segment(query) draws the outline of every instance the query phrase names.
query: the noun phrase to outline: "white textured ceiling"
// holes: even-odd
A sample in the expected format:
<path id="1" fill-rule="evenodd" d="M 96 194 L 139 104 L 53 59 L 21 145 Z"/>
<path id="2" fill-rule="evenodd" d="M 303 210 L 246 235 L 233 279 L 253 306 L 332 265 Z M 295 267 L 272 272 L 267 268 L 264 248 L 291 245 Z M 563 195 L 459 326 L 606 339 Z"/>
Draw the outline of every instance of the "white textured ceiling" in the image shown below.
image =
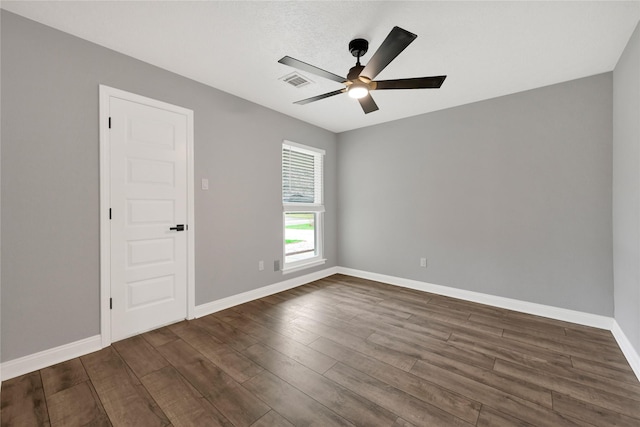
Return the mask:
<path id="1" fill-rule="evenodd" d="M 81 1 L 2 1 L 2 8 L 305 121 L 336 132 L 358 128 L 609 71 L 613 69 L 640 17 L 640 2 L 540 1 L 536 2 L 378 1 L 365 2 L 325 1 L 274 2 L 256 1 Z M 365 115 L 356 101 L 344 94 L 302 106 L 291 102 L 342 88 L 341 84 L 303 73 L 315 83 L 298 89 L 278 80 L 294 70 L 276 61 L 287 55 L 343 76 L 356 63 L 346 47 L 351 39 L 364 38 L 370 41 L 369 53 L 361 60 L 364 64 L 395 25 L 419 35 L 417 39 L 379 75 L 378 80 L 447 74 L 447 78 L 441 89 L 385 91 L 372 92 L 380 111 Z"/>

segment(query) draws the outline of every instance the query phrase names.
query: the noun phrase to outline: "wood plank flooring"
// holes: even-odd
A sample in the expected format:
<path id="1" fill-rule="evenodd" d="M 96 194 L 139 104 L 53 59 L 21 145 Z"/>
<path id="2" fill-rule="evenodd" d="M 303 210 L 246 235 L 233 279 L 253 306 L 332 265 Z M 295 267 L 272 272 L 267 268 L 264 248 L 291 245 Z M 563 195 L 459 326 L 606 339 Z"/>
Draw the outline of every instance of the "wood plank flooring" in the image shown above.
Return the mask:
<path id="1" fill-rule="evenodd" d="M 336 274 L 307 285 L 235 307 L 196 320 L 186 321 L 112 344 L 106 349 L 2 383 L 1 426 L 230 426 L 242 427 L 289 426 L 489 426 L 640 426 L 640 385 L 610 332 Z"/>

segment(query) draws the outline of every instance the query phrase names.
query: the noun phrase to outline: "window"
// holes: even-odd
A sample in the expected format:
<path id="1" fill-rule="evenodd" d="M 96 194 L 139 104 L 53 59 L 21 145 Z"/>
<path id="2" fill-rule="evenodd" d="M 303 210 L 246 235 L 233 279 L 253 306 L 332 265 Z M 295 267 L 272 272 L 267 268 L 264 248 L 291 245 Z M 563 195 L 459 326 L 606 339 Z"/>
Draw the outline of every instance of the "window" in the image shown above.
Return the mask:
<path id="1" fill-rule="evenodd" d="M 284 257 L 283 272 L 286 273 L 324 263 L 322 248 L 322 230 L 324 206 L 323 201 L 323 164 L 324 150 L 284 141 L 282 147 L 282 188 L 284 239 Z"/>

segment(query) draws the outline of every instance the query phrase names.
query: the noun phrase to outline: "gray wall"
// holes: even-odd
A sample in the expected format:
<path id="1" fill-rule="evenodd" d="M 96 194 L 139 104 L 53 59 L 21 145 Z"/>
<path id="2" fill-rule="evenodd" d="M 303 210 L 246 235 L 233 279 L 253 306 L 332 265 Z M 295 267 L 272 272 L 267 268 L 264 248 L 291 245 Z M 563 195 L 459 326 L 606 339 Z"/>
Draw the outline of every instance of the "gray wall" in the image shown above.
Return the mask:
<path id="1" fill-rule="evenodd" d="M 338 230 L 339 262 L 341 266 L 607 316 L 613 315 L 613 289 L 611 212 L 612 180 L 612 74 L 608 73 L 591 77 L 340 134 L 338 138 L 339 225 Z M 428 258 L 428 268 L 420 268 L 418 259 L 423 256 Z"/>
<path id="2" fill-rule="evenodd" d="M 325 253 L 329 262 L 316 270 L 336 265 L 336 138 L 334 134 L 190 80 L 2 10 L 2 162 L 1 166 L 2 216 L 2 360 L 5 361 L 99 334 L 99 221 L 98 84 L 104 84 L 195 110 L 196 304 L 201 304 L 294 277 L 269 270 L 274 260 L 282 257 L 282 221 L 280 155 L 283 138 L 326 149 L 326 180 Z M 210 179 L 210 191 L 198 190 L 201 177 Z M 258 260 L 265 260 L 266 271 L 258 272 Z"/>
<path id="3" fill-rule="evenodd" d="M 640 165 L 640 26 L 638 26 L 632 36 L 613 73 L 613 233 L 615 318 L 636 351 L 640 354 Z"/>

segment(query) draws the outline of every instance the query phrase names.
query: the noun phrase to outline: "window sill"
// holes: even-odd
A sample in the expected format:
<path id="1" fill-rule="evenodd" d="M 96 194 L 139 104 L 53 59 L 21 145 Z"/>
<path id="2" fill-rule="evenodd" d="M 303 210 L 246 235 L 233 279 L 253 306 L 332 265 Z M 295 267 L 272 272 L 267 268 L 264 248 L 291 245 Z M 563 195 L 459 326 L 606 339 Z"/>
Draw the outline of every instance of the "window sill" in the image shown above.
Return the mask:
<path id="1" fill-rule="evenodd" d="M 327 259 L 315 259 L 308 262 L 289 267 L 284 267 L 282 270 L 282 274 L 284 275 L 300 271 L 309 268 L 325 264 Z"/>

